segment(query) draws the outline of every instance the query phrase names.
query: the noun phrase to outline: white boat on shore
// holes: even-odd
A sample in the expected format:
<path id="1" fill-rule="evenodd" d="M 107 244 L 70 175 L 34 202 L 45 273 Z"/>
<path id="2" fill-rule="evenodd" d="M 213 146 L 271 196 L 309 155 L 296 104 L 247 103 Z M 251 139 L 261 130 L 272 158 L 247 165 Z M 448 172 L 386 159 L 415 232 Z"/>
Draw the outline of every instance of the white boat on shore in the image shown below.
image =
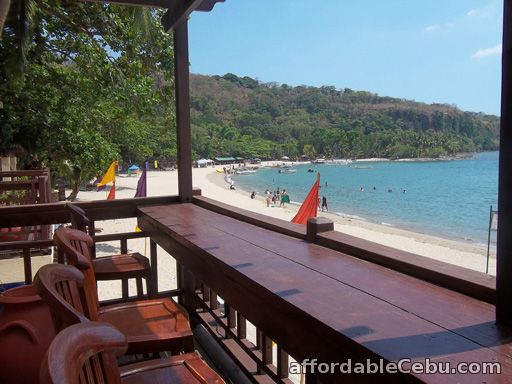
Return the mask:
<path id="1" fill-rule="evenodd" d="M 330 160 L 327 160 L 326 163 L 328 165 L 345 165 L 349 164 L 353 162 L 351 159 L 334 159 Z"/>
<path id="2" fill-rule="evenodd" d="M 239 169 L 235 171 L 235 174 L 240 175 L 244 175 L 253 174 L 257 172 L 256 170 L 246 169 Z"/>
<path id="3" fill-rule="evenodd" d="M 323 158 L 318 158 L 312 161 L 311 162 L 311 163 L 316 164 L 325 164 L 326 160 Z"/>

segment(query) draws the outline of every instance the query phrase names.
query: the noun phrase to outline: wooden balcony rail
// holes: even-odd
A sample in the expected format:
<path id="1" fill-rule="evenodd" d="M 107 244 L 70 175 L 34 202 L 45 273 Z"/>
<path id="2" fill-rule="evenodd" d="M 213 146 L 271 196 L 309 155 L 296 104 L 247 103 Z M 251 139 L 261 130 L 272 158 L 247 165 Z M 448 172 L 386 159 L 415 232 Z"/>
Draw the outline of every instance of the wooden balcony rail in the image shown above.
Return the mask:
<path id="1" fill-rule="evenodd" d="M 260 380 L 264 377 L 275 383 L 292 383 L 288 378 L 288 355 L 281 347 L 276 345 L 276 354 L 274 354 L 274 347 L 275 343 L 260 330 L 256 328 L 253 336 L 254 342 L 248 339 L 247 330 L 247 319 L 238 311 L 230 305 L 204 284 L 200 284 L 201 288 L 194 293 L 199 306 L 196 313 L 201 323 L 218 342 L 223 345 L 225 350 L 232 359 L 242 363 L 242 369 L 247 376 L 253 376 Z"/>
<path id="2" fill-rule="evenodd" d="M 15 206 L 29 204 L 45 204 L 51 202 L 50 173 L 48 170 L 34 170 L 32 171 L 4 171 L 0 172 L 0 207 L 5 206 Z M 4 225 L 3 220 L 0 224 L 1 229 L 0 236 L 0 242 L 7 242 L 13 239 L 22 240 L 50 240 L 50 227 L 47 225 L 35 225 L 32 223 L 27 226 L 18 226 L 15 228 L 10 228 Z"/>
<path id="3" fill-rule="evenodd" d="M 277 222 L 255 214 L 245 217 L 242 210 L 231 209 L 202 198 L 195 198 L 193 204 L 175 204 L 140 208 L 139 227 L 179 262 L 179 288 L 183 291 L 182 303 L 205 327 L 253 382 L 288 383 L 288 363 L 292 357 L 299 362 L 309 359 L 328 364 L 340 364 L 349 361 L 361 363 L 368 361 L 388 363 L 410 358 L 410 363 L 420 363 L 426 359 L 454 366 L 462 362 L 500 362 L 502 375 L 485 373 L 470 376 L 473 381 L 501 383 L 509 382 L 512 376 L 512 335 L 511 330 L 494 324 L 494 306 L 484 299 L 471 297 L 429 282 L 428 276 L 424 280 L 383 266 L 384 262 L 367 262 L 368 257 L 377 257 L 376 247 L 356 257 L 334 249 L 346 246 L 363 253 L 365 245 L 336 243 L 335 232 L 318 233 L 311 237 L 283 222 L 283 231 L 271 229 Z M 463 380 L 461 373 L 450 375 L 398 372 L 377 377 L 370 375 L 321 374 L 306 372 L 306 382 L 338 383 L 342 382 L 373 383 L 425 382 L 434 384 Z M 252 336 L 249 323 L 257 328 Z M 442 275 L 451 267 L 443 265 Z M 329 246 L 316 244 L 325 241 Z M 306 241 L 306 236 L 314 241 Z"/>
<path id="4" fill-rule="evenodd" d="M 38 250 L 42 248 L 55 248 L 52 240 L 40 241 L 21 241 L 0 243 L 0 260 L 14 257 L 12 252 L 17 252 L 19 256 L 23 258 L 24 268 L 24 275 L 23 280 L 25 284 L 31 284 L 33 275 L 32 258 L 39 254 L 34 254 L 33 250 Z M 143 232 L 130 232 L 128 233 L 118 233 L 92 236 L 96 245 L 101 243 L 108 242 L 119 241 L 122 254 L 128 252 L 128 239 L 148 238 L 147 234 Z M 152 269 L 151 283 L 147 286 L 154 287 L 150 292 L 148 288 L 148 296 L 156 297 L 159 296 L 174 296 L 178 294 L 178 291 L 170 291 L 160 292 L 158 289 L 158 267 Z M 134 297 L 130 298 L 128 295 L 128 286 L 123 284 L 122 289 L 122 299 L 105 301 L 109 304 L 123 300 L 137 299 Z M 157 248 L 154 246 L 150 246 L 150 262 L 152 266 L 157 266 Z M 61 263 L 65 263 L 63 255 L 56 250 L 54 261 Z M 10 251 L 10 254 L 1 254 L 5 251 Z M 19 281 L 22 281 L 21 275 Z"/>
<path id="5" fill-rule="evenodd" d="M 118 241 L 122 251 L 127 250 L 130 240 L 149 236 L 149 255 L 153 269 L 152 281 L 158 282 L 158 245 L 176 259 L 178 289 L 162 292 L 155 283 L 155 296 L 176 296 L 219 342 L 245 373 L 263 382 L 289 383 L 288 365 L 291 358 L 301 361 L 305 358 L 318 357 L 327 362 L 352 356 L 362 359 L 370 348 L 372 357 L 380 356 L 387 340 L 391 343 L 401 338 L 385 337 L 402 318 L 396 314 L 406 311 L 409 321 L 407 329 L 417 326 L 419 334 L 429 335 L 426 329 L 444 329 L 447 338 L 456 343 L 463 338 L 470 347 L 460 353 L 485 354 L 504 363 L 503 352 L 512 348 L 504 340 L 509 333 L 493 324 L 494 280 L 474 272 L 436 262 L 430 272 L 428 260 L 330 231 L 309 236 L 304 227 L 227 206 L 195 195 L 193 204 L 180 204 L 177 196 L 164 197 L 78 203 L 92 221 L 92 233 L 102 220 L 138 217 L 141 233 L 94 234 L 96 242 Z M 0 221 L 7 226 L 66 223 L 70 219 L 63 203 L 0 208 Z M 355 298 L 360 311 L 369 311 L 368 316 L 358 318 L 382 338 L 372 342 L 372 334 L 360 334 L 370 340 L 368 346 L 362 348 L 349 325 L 340 306 Z M 47 242 L 18 242 L 0 244 L 0 250 L 19 249 L 24 260 L 26 282 L 32 281 L 31 249 L 52 244 Z M 315 284 L 308 278 L 321 279 L 335 297 L 323 295 L 315 297 Z M 289 287 L 290 279 L 304 276 L 303 287 Z M 433 348 L 444 348 L 435 337 L 429 340 Z M 428 305 L 419 305 L 419 297 L 429 297 Z M 315 312 L 316 306 L 329 307 L 329 312 Z M 360 275 L 372 274 L 372 280 L 357 280 Z M 372 314 L 378 309 L 384 317 L 377 321 Z M 462 289 L 447 290 L 438 286 L 450 287 L 462 284 Z M 408 295 L 398 295 L 398 286 L 407 290 Z M 402 376 L 391 378 L 397 382 L 411 378 Z M 449 314 L 455 311 L 462 311 L 455 318 Z M 457 294 L 456 290 L 464 292 L 467 296 Z M 311 382 L 317 378 L 305 376 Z M 430 376 L 427 381 L 438 382 Z"/>
<path id="6" fill-rule="evenodd" d="M 42 248 L 50 249 L 53 245 L 53 241 L 49 240 L 34 240 L 31 241 L 0 242 L 0 260 L 13 258 L 13 254 L 20 255 L 16 257 L 19 257 L 23 258 L 24 270 L 24 276 L 19 277 L 18 281 L 24 281 L 25 284 L 32 284 L 33 273 L 32 268 L 32 258 L 34 255 L 33 250 L 39 250 Z"/>
<path id="7" fill-rule="evenodd" d="M 129 240 L 149 237 L 145 232 L 134 232 L 106 234 L 96 234 L 96 228 L 105 220 L 133 218 L 137 217 L 137 206 L 144 206 L 178 201 L 177 196 L 167 196 L 167 197 L 124 199 L 109 201 L 82 202 L 76 204 L 85 210 L 91 219 L 90 233 L 97 244 L 107 242 L 118 241 L 121 253 L 127 253 Z M 65 203 L 55 203 L 51 204 L 0 207 L 0 221 L 3 226 L 25 226 L 29 224 L 44 225 L 48 226 L 69 223 L 69 213 L 65 207 Z M 34 273 L 32 262 L 32 258 L 39 255 L 38 251 L 42 249 L 53 250 L 53 240 L 35 240 L 0 242 L 0 260 L 16 257 L 23 258 L 24 275 L 19 277 L 18 281 L 22 281 L 26 284 L 31 284 Z M 156 297 L 165 297 L 176 296 L 180 294 L 180 290 L 171 290 L 161 291 L 158 286 L 158 257 L 156 244 L 149 240 L 149 255 L 152 272 L 149 296 Z M 122 284 L 122 298 L 118 299 L 103 301 L 102 304 L 108 304 L 135 299 L 135 297 L 128 297 L 128 284 Z M 54 261 L 64 262 L 63 257 L 54 252 Z M 2 172 L 5 177 L 12 176 L 10 172 Z M 195 194 L 201 193 L 199 190 L 195 190 Z"/>

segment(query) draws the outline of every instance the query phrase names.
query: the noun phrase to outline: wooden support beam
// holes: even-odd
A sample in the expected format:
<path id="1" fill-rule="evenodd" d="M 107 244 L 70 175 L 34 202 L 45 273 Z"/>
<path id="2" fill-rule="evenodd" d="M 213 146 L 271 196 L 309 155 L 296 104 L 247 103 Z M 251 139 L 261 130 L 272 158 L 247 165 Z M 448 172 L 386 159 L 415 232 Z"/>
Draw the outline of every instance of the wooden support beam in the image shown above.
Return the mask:
<path id="1" fill-rule="evenodd" d="M 177 134 L 178 180 L 179 183 L 178 188 L 181 202 L 191 202 L 193 193 L 192 188 L 192 156 L 191 137 L 190 114 L 189 62 L 188 43 L 188 23 L 186 19 L 175 27 L 174 36 L 175 62 L 175 90 L 176 100 Z"/>
<path id="2" fill-rule="evenodd" d="M 112 3 L 116 4 L 132 6 L 155 7 L 173 9 L 180 5 L 179 4 L 184 2 L 181 0 L 82 0 L 86 2 L 107 3 Z M 224 2 L 224 0 L 202 0 L 201 4 L 197 6 L 196 10 L 206 12 L 211 11 L 217 2 Z M 1 12 L 1 5 L 6 0 L 0 0 L 0 14 Z"/>
<path id="3" fill-rule="evenodd" d="M 512 326 L 512 270 L 512 237 L 510 233 L 512 229 L 512 200 L 511 196 L 512 186 L 512 68 L 512 0 L 504 0 L 503 23 L 502 83 L 501 96 L 501 116 L 500 139 L 499 171 L 498 226 L 497 249 L 496 300 L 496 320 L 498 324 Z"/>
<path id="4" fill-rule="evenodd" d="M 203 0 L 181 0 L 183 1 L 174 0 L 168 8 L 167 12 L 163 16 L 161 21 L 165 31 L 175 30 L 179 25 L 186 21 L 191 13 L 199 6 L 200 6 Z"/>
<path id="5" fill-rule="evenodd" d="M 170 0 L 81 0 L 86 2 L 101 3 L 110 3 L 122 5 L 135 6 L 151 7 L 168 8 L 176 1 Z"/>
<path id="6" fill-rule="evenodd" d="M 211 11 L 214 8 L 215 4 L 219 2 L 223 2 L 226 0 L 203 0 L 201 4 L 194 10 L 199 11 L 207 12 Z"/>

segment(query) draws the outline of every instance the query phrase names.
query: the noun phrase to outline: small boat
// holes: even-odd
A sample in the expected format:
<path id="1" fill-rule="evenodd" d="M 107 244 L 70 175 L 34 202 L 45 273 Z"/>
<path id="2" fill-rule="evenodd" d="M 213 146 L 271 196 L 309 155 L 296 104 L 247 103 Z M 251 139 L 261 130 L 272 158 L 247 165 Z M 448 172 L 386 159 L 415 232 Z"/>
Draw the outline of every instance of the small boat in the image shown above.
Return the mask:
<path id="1" fill-rule="evenodd" d="M 244 169 L 239 169 L 234 172 L 239 175 L 244 175 L 253 174 L 257 172 L 256 170 Z"/>
<path id="2" fill-rule="evenodd" d="M 308 169 L 307 173 L 308 172 L 309 173 L 313 173 L 316 171 L 313 169 Z"/>
<path id="3" fill-rule="evenodd" d="M 286 173 L 290 174 L 298 172 L 297 171 L 297 170 L 290 168 L 286 168 L 278 170 L 278 173 Z"/>
<path id="4" fill-rule="evenodd" d="M 316 160 L 310 161 L 314 164 L 323 164 L 327 161 L 323 158 L 317 158 Z"/>
<path id="5" fill-rule="evenodd" d="M 374 167 L 370 166 L 361 166 L 353 165 L 355 166 L 350 166 L 350 168 L 355 169 L 370 169 Z"/>

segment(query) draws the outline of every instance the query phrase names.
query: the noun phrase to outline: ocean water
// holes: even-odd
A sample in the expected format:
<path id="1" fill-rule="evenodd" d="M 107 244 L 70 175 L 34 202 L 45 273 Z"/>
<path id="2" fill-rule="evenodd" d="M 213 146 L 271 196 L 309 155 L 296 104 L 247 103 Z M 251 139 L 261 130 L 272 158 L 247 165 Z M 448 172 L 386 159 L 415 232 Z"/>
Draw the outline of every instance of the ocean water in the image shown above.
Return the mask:
<path id="1" fill-rule="evenodd" d="M 307 173 L 310 167 L 321 173 L 321 187 L 320 195 L 327 198 L 330 212 L 391 226 L 408 229 L 417 232 L 486 245 L 490 205 L 497 209 L 498 183 L 498 152 L 475 153 L 470 159 L 443 161 L 419 162 L 360 162 L 347 165 L 311 164 L 296 166 L 297 173 L 291 174 L 278 173 L 277 168 L 263 168 L 253 175 L 236 175 L 234 179 L 237 186 L 247 191 L 255 191 L 262 196 L 266 188 L 273 191 L 278 188 L 287 190 L 293 202 L 302 202 L 316 178 L 316 173 Z"/>

